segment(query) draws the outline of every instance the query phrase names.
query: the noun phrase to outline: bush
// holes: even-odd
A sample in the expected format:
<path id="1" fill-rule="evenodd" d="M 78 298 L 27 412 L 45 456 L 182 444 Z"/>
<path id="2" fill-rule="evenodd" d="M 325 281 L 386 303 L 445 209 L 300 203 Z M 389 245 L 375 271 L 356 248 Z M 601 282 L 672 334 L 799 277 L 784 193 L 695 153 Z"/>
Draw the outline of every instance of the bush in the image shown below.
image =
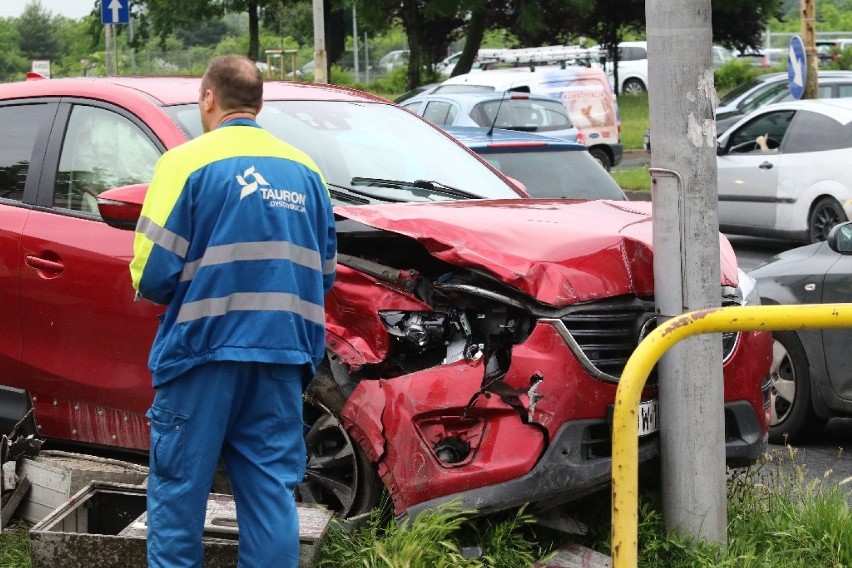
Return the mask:
<path id="1" fill-rule="evenodd" d="M 717 92 L 725 92 L 739 85 L 746 83 L 763 73 L 759 69 L 755 68 L 749 61 L 734 60 L 727 63 L 715 71 L 715 85 Z"/>

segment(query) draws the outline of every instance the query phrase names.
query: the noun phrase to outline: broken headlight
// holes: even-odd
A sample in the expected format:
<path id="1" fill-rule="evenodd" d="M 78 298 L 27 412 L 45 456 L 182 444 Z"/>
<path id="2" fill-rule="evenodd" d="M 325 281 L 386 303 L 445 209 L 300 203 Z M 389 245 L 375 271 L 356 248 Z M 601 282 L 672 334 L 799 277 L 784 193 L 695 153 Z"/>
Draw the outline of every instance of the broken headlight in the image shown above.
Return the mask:
<path id="1" fill-rule="evenodd" d="M 755 280 L 739 268 L 738 270 L 738 284 L 736 288 L 728 287 L 723 288 L 723 306 L 751 305 L 753 306 L 760 305 L 760 299 Z M 740 339 L 740 332 L 725 332 L 722 334 L 723 346 L 723 362 L 726 362 L 732 355 Z"/>
<path id="2" fill-rule="evenodd" d="M 448 314 L 438 312 L 421 312 L 385 311 L 378 314 L 388 332 L 392 335 L 402 338 L 408 343 L 420 351 L 427 349 L 433 346 L 446 343 L 451 333 Z"/>

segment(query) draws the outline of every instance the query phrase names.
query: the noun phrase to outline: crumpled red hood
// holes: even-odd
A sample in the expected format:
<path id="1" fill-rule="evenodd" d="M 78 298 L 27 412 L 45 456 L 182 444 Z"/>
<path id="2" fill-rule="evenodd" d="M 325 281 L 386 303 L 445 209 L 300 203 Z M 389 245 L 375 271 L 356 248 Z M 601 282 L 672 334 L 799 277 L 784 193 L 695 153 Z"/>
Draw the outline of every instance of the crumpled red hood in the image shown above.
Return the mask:
<path id="1" fill-rule="evenodd" d="M 587 201 L 515 199 L 369 205 L 335 208 L 336 214 L 372 227 L 412 237 L 422 243 L 433 256 L 457 266 L 483 271 L 548 305 L 559 306 L 628 294 L 648 297 L 653 296 L 651 202 Z M 737 271 L 735 255 L 728 241 L 720 234 L 722 285 L 737 285 Z"/>

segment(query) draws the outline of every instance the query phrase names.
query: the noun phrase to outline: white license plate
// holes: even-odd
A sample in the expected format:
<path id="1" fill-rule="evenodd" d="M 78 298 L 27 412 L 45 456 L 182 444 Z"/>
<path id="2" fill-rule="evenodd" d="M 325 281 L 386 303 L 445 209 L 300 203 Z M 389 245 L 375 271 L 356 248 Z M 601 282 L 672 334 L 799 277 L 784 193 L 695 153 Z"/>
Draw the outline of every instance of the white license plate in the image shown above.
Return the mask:
<path id="1" fill-rule="evenodd" d="M 638 433 L 639 437 L 659 431 L 659 422 L 658 403 L 657 399 L 653 399 L 639 403 L 638 423 Z"/>

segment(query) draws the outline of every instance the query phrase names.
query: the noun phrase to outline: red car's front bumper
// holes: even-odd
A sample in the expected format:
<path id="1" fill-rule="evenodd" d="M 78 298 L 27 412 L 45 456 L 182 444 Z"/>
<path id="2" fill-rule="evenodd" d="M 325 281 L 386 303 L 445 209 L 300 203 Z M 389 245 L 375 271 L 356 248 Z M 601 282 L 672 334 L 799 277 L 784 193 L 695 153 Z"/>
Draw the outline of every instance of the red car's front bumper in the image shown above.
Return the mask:
<path id="1" fill-rule="evenodd" d="M 464 360 L 389 379 L 360 381 L 341 412 L 347 429 L 360 444 L 370 460 L 377 464 L 380 476 L 394 500 L 396 514 L 413 514 L 451 499 L 481 511 L 501 509 L 527 502 L 558 502 L 576 498 L 610 481 L 610 411 L 617 385 L 598 378 L 578 347 L 570 342 L 555 320 L 540 320 L 524 343 L 513 347 L 511 364 L 499 390 L 483 391 L 483 362 Z M 768 333 L 744 333 L 725 365 L 726 439 L 729 457 L 735 460 L 754 460 L 765 448 L 768 423 L 760 381 L 768 369 L 771 345 Z M 656 434 L 640 438 L 640 460 L 645 461 L 658 454 Z M 655 390 L 645 391 L 646 398 L 655 398 Z"/>

